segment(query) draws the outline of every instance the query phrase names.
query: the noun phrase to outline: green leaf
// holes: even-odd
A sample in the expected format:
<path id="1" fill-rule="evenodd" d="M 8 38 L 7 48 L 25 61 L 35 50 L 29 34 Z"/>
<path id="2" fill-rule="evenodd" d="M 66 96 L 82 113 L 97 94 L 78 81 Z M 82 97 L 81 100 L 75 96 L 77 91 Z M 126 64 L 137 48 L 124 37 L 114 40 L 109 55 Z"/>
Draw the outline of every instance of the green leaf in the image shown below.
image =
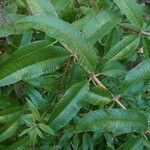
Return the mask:
<path id="1" fill-rule="evenodd" d="M 12 144 L 9 147 L 7 147 L 7 150 L 17 150 L 17 149 L 21 149 L 22 150 L 24 148 L 24 146 L 26 146 L 29 145 L 29 137 L 27 136 L 24 137 L 24 138 L 17 140 L 15 143 Z M 22 148 L 22 149 L 21 149 Z"/>
<path id="2" fill-rule="evenodd" d="M 145 37 L 144 39 L 144 36 L 142 40 L 143 46 L 143 50 L 145 59 L 146 58 L 150 58 L 150 45 L 149 42 L 150 44 L 150 39 L 149 39 Z"/>
<path id="3" fill-rule="evenodd" d="M 105 63 L 100 73 L 100 74 L 111 77 L 118 77 L 126 75 L 127 71 L 126 69 L 122 64 L 115 60 L 111 61 L 109 61 Z"/>
<path id="4" fill-rule="evenodd" d="M 78 112 L 81 109 L 82 105 L 82 101 L 84 97 L 87 93 L 89 89 L 89 87 L 88 83 L 84 81 L 76 84 L 68 89 L 65 93 L 62 98 L 56 106 L 52 113 L 51 113 L 49 121 L 49 125 L 53 130 L 57 130 L 61 128 L 69 122 Z"/>
<path id="5" fill-rule="evenodd" d="M 77 125 L 77 129 L 79 132 L 92 131 L 108 132 L 112 132 L 116 134 L 120 134 L 132 132 L 144 132 L 147 130 L 148 126 L 148 122 L 146 116 L 138 112 L 131 110 L 113 109 L 106 110 L 102 109 L 101 110 L 97 110 L 92 112 L 90 112 L 83 117 L 84 118 L 79 119 Z"/>
<path id="6" fill-rule="evenodd" d="M 94 86 L 91 90 L 93 90 L 91 91 L 102 96 L 107 97 L 111 99 L 112 98 L 112 94 L 108 89 L 104 88 L 100 85 L 98 85 Z"/>
<path id="7" fill-rule="evenodd" d="M 41 119 L 40 115 L 37 108 L 36 107 L 30 100 L 27 100 L 27 103 L 29 108 L 32 112 L 33 114 L 33 118 L 38 121 L 42 120 Z"/>
<path id="8" fill-rule="evenodd" d="M 54 135 L 54 131 L 48 126 L 44 124 L 40 123 L 39 124 L 40 129 L 47 133 L 52 134 L 50 135 Z"/>
<path id="9" fill-rule="evenodd" d="M 114 46 L 107 52 L 103 58 L 104 60 L 108 60 L 110 61 L 115 60 L 119 60 L 123 59 L 128 58 L 129 54 L 131 54 L 138 46 L 140 41 L 140 37 L 138 37 L 135 35 L 131 35 L 127 36 L 122 40 Z"/>
<path id="10" fill-rule="evenodd" d="M 136 95 L 140 95 L 138 94 L 143 92 L 144 91 L 140 89 L 144 89 L 145 85 L 144 81 L 142 81 L 140 82 L 128 84 L 127 85 L 126 81 L 124 85 L 123 83 L 122 90 L 124 93 L 124 95 L 129 95 L 133 96 Z"/>
<path id="11" fill-rule="evenodd" d="M 96 94 L 92 92 L 88 92 L 87 96 L 84 101 L 90 104 L 95 105 L 103 106 L 109 104 L 112 100 L 110 98 L 104 97 L 100 95 Z"/>
<path id="12" fill-rule="evenodd" d="M 140 81 L 146 80 L 150 80 L 150 59 L 146 59 L 148 60 L 145 60 L 139 64 L 134 68 L 130 71 L 128 73 L 125 78 L 125 81 L 129 83 L 134 83 Z"/>
<path id="13" fill-rule="evenodd" d="M 115 149 L 114 146 L 114 138 L 112 134 L 110 133 L 104 133 L 104 136 L 107 142 L 107 147 L 108 147 L 113 150 Z"/>
<path id="14" fill-rule="evenodd" d="M 22 46 L 30 43 L 32 39 L 32 34 L 34 33 L 30 32 L 27 32 L 23 34 L 22 37 L 20 44 Z"/>
<path id="15" fill-rule="evenodd" d="M 29 133 L 30 137 L 30 143 L 31 145 L 35 145 L 36 144 L 37 136 L 36 127 L 33 127 L 30 131 Z"/>
<path id="16" fill-rule="evenodd" d="M 90 145 L 89 141 L 89 137 L 87 133 L 84 133 L 82 139 L 82 149 L 85 150 L 89 149 L 89 143 Z"/>
<path id="17" fill-rule="evenodd" d="M 78 62 L 79 60 L 80 65 L 82 65 L 85 69 L 92 70 L 94 69 L 97 61 L 95 50 L 95 48 L 90 45 L 85 39 L 82 33 L 77 29 L 68 23 L 62 20 L 52 16 L 29 16 L 25 18 L 18 22 L 18 26 L 19 25 L 23 27 L 28 27 L 43 31 L 44 32 L 48 35 L 54 38 L 60 42 L 65 43 L 68 47 L 72 49 L 72 51 L 76 53 L 78 57 Z"/>
<path id="18" fill-rule="evenodd" d="M 27 32 L 28 30 L 29 29 L 24 29 L 19 27 L 18 25 L 17 27 L 15 23 L 19 20 L 25 17 L 24 15 L 20 15 L 16 14 L 18 15 L 14 14 L 16 15 L 8 15 L 7 17 L 8 23 L 5 25 L 0 25 L 0 37 L 4 37 L 8 36 L 12 34 L 23 34 Z"/>
<path id="19" fill-rule="evenodd" d="M 16 122 L 10 125 L 3 131 L 1 131 L 0 136 L 0 142 L 3 142 L 4 141 L 13 135 L 16 130 L 17 130 L 18 126 Z"/>
<path id="20" fill-rule="evenodd" d="M 84 101 L 90 104 L 95 105 L 103 106 L 109 104 L 111 101 L 112 103 L 112 101 L 111 97 L 112 98 L 109 92 L 108 94 L 106 90 L 105 92 L 103 88 L 102 90 L 99 86 L 94 86 L 96 87 L 92 88 L 90 92 L 88 92 L 86 96 Z"/>
<path id="21" fill-rule="evenodd" d="M 30 86 L 28 86 L 27 89 L 27 93 L 30 98 L 32 102 L 38 109 L 42 109 L 46 107 L 47 106 L 47 102 L 37 90 Z"/>
<path id="22" fill-rule="evenodd" d="M 62 12 L 71 1 L 72 0 L 51 0 L 55 8 L 58 13 Z"/>
<path id="23" fill-rule="evenodd" d="M 12 107 L 19 106 L 19 102 L 15 99 L 5 96 L 0 96 L 0 109 L 6 109 Z"/>
<path id="24" fill-rule="evenodd" d="M 37 135 L 43 139 L 44 139 L 44 136 L 42 132 L 37 128 L 36 127 L 36 131 Z"/>
<path id="25" fill-rule="evenodd" d="M 150 140 L 148 139 L 144 141 L 144 144 L 147 149 L 150 149 Z"/>
<path id="26" fill-rule="evenodd" d="M 0 37 L 4 37 L 8 36 L 12 34 L 21 34 L 26 33 L 27 30 L 26 30 L 22 28 L 14 28 L 14 27 L 10 25 L 10 26 L 5 27 L 5 28 L 1 26 L 0 27 Z"/>
<path id="27" fill-rule="evenodd" d="M 95 17 L 97 13 L 96 12 L 96 11 L 92 9 L 87 16 L 85 16 L 79 19 L 74 21 L 72 24 L 74 26 L 80 30 L 82 31 L 84 27 L 89 21 L 93 19 L 93 17 Z"/>
<path id="28" fill-rule="evenodd" d="M 22 111 L 22 107 L 11 107 L 13 108 L 6 109 L 2 111 L 0 111 L 0 123 L 6 123 L 11 121 L 15 119 L 20 115 Z"/>
<path id="29" fill-rule="evenodd" d="M 6 61 L 1 64 L 0 63 L 1 68 L 3 66 L 7 66 L 7 65 L 15 60 L 19 59 L 19 58 L 24 56 L 25 55 L 29 53 L 29 54 L 34 51 L 37 50 L 42 50 L 44 48 L 49 46 L 49 41 L 47 40 L 43 40 L 39 41 L 36 41 L 32 43 L 28 44 L 24 46 L 22 46 L 19 48 L 11 55 L 10 56 Z"/>
<path id="30" fill-rule="evenodd" d="M 26 124 L 30 126 L 34 126 L 35 124 L 35 122 L 33 121 L 35 121 L 33 117 L 33 116 L 32 112 L 31 114 L 25 114 L 20 116 L 17 121 L 18 125 L 22 125 Z"/>
<path id="31" fill-rule="evenodd" d="M 29 128 L 24 130 L 19 134 L 19 138 L 20 137 L 28 133 L 31 129 Z"/>
<path id="32" fill-rule="evenodd" d="M 140 6 L 139 6 L 135 0 L 121 0 L 123 1 L 117 0 L 113 0 L 116 4 L 126 16 L 130 22 L 138 26 L 141 26 L 143 23 L 143 13 Z"/>
<path id="33" fill-rule="evenodd" d="M 29 84 L 34 86 L 38 88 L 39 87 L 46 89 L 50 91 L 53 91 L 57 86 L 57 80 L 54 80 L 52 75 L 43 75 L 45 76 L 41 76 L 33 78 L 31 78 L 23 81 L 28 83 L 29 83 Z"/>
<path id="34" fill-rule="evenodd" d="M 123 33 L 122 29 L 118 28 L 116 28 L 112 30 L 113 31 L 109 33 L 107 37 L 107 39 L 105 45 L 105 52 L 106 52 L 115 45 L 121 40 L 123 35 L 122 35 Z"/>
<path id="35" fill-rule="evenodd" d="M 54 71 L 58 69 L 63 62 L 69 57 L 67 53 L 65 52 L 63 48 L 57 47 L 51 47 L 43 48 L 43 44 L 41 45 L 37 44 L 36 46 L 42 46 L 38 48 L 34 47 L 34 44 L 29 44 L 26 49 L 26 46 L 21 48 L 15 52 L 12 56 L 2 64 L 1 63 L 0 74 L 0 86 L 3 86 L 11 84 L 19 81 L 22 80 L 39 76 L 43 74 L 49 73 Z M 32 48 L 33 45 L 33 50 Z"/>
<path id="36" fill-rule="evenodd" d="M 102 38 L 110 32 L 117 24 L 121 22 L 122 18 L 118 15 L 115 13 L 111 11 L 110 11 L 106 10 L 108 11 L 103 11 L 101 12 L 95 17 L 88 22 L 87 23 L 84 28 L 83 31 L 83 32 L 85 35 L 88 41 L 92 44 L 96 43 L 96 41 L 100 40 Z"/>
<path id="37" fill-rule="evenodd" d="M 57 12 L 56 12 L 54 7 L 53 6 L 50 2 L 49 0 L 44 0 L 44 3 L 43 0 L 35 0 L 37 1 L 33 0 L 26 0 L 28 4 L 28 6 L 29 6 L 31 10 L 34 15 L 43 15 L 41 14 L 49 15 L 53 15 L 57 17 Z"/>
<path id="38" fill-rule="evenodd" d="M 128 150 L 126 149 L 133 150 L 143 150 L 144 148 L 144 141 L 143 137 L 135 137 L 137 138 L 133 138 L 129 140 L 118 148 L 118 150 Z"/>

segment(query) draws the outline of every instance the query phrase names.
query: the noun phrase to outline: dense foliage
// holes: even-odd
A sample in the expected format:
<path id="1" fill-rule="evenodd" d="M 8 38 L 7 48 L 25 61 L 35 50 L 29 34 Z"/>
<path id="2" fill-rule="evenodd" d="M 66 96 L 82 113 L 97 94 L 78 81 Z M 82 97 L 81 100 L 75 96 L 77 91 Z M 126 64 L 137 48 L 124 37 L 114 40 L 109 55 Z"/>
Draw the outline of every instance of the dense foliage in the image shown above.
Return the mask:
<path id="1" fill-rule="evenodd" d="M 44 150 L 92 150 L 96 149 L 121 150 L 137 150 L 150 149 L 150 70 L 150 12 L 149 1 L 123 0 L 1 0 L 0 5 L 0 109 L 0 149 L 15 150 L 35 149 Z"/>

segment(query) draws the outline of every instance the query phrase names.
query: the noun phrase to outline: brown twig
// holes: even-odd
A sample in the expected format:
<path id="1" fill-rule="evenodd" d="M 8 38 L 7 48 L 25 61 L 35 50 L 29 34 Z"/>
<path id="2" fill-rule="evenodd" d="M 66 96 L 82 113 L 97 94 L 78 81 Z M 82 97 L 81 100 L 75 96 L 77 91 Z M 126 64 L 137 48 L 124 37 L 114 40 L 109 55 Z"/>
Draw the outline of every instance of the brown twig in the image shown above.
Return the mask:
<path id="1" fill-rule="evenodd" d="M 65 68 L 62 79 L 60 83 L 60 90 L 62 91 L 65 77 L 67 72 L 68 72 L 70 64 L 72 60 L 72 56 L 67 63 L 65 67 Z M 61 93 L 61 92 L 60 91 L 60 93 Z"/>
<path id="2" fill-rule="evenodd" d="M 72 60 L 72 56 L 67 63 L 64 71 L 62 79 L 59 85 L 60 88 L 57 93 L 59 93 L 57 95 L 60 93 L 62 92 L 64 80 L 66 74 L 69 68 L 70 64 Z M 42 118 L 44 118 L 47 112 L 51 109 L 52 105 L 50 104 L 47 109 L 46 109 L 42 115 Z M 58 97 L 56 96 L 54 99 L 55 102 Z"/>
<path id="3" fill-rule="evenodd" d="M 64 48 L 70 53 L 74 60 L 77 60 L 78 59 L 77 54 L 70 49 L 66 44 L 62 43 L 61 43 Z"/>
<path id="4" fill-rule="evenodd" d="M 113 99 L 117 104 L 119 106 L 124 109 L 126 109 L 126 108 L 119 100 L 119 96 L 114 97 Z"/>
<path id="5" fill-rule="evenodd" d="M 95 82 L 96 83 L 105 89 L 107 89 L 101 82 L 94 73 L 92 76 L 92 78 Z"/>
<path id="6" fill-rule="evenodd" d="M 120 108 L 125 109 L 127 108 L 119 101 L 119 96 L 115 96 L 117 97 L 113 96 L 113 94 L 112 94 L 114 102 L 116 102 L 116 103 Z M 91 77 L 94 82 L 102 87 L 107 90 L 107 89 L 100 81 L 96 76 L 96 75 L 93 74 L 92 77 Z"/>
<path id="7" fill-rule="evenodd" d="M 105 89 L 107 90 L 107 89 L 101 82 L 97 77 L 95 74 L 91 74 L 90 76 L 92 77 L 90 77 L 94 84 L 95 86 L 95 82 L 98 86 L 99 85 Z M 114 102 L 116 102 L 117 105 L 123 109 L 127 109 L 126 108 L 119 100 L 119 96 L 113 96 L 113 94 L 112 94 Z M 88 73 L 90 73 L 89 71 Z"/>

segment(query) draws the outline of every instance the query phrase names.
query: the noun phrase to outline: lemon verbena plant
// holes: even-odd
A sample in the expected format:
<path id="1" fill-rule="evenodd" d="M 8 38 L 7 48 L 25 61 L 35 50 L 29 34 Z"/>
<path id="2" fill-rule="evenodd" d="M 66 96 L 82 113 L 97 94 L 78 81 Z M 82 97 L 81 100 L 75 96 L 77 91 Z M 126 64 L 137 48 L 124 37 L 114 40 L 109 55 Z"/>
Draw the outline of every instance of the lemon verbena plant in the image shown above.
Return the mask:
<path id="1" fill-rule="evenodd" d="M 150 5 L 149 1 L 143 0 L 1 0 L 0 3 L 0 149 L 15 150 L 24 150 L 28 149 L 45 150 L 123 150 L 142 150 L 150 149 L 150 62 Z"/>

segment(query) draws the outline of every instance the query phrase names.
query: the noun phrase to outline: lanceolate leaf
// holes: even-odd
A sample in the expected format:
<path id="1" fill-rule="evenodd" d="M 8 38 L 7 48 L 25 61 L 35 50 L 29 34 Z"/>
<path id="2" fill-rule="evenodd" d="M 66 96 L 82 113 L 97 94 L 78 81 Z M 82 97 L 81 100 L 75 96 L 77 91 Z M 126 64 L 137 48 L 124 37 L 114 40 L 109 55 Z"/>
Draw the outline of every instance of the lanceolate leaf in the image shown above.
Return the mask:
<path id="1" fill-rule="evenodd" d="M 112 103 L 112 97 L 110 93 L 104 89 L 101 89 L 100 86 L 95 86 L 95 87 L 91 89 L 92 90 L 88 92 L 84 100 L 86 102 L 90 104 L 95 105 L 103 106 L 109 104 L 111 101 Z"/>
<path id="2" fill-rule="evenodd" d="M 44 0 L 44 3 L 43 0 L 35 0 L 37 1 L 33 0 L 26 0 L 28 4 L 28 5 L 30 8 L 33 14 L 38 15 L 43 15 L 41 14 L 49 15 L 53 15 L 57 17 L 57 14 L 54 7 L 53 6 L 50 2 L 49 0 Z"/>
<path id="3" fill-rule="evenodd" d="M 22 38 L 20 44 L 22 46 L 30 43 L 32 39 L 32 32 L 28 32 L 24 34 L 23 33 Z"/>
<path id="4" fill-rule="evenodd" d="M 146 59 L 148 60 L 145 60 L 138 65 L 130 71 L 127 75 L 125 79 L 126 82 L 131 83 L 132 83 L 144 80 L 150 80 L 150 59 Z"/>
<path id="5" fill-rule="evenodd" d="M 64 10 L 67 5 L 72 1 L 70 0 L 52 0 L 52 2 L 57 12 L 59 13 Z"/>
<path id="6" fill-rule="evenodd" d="M 144 149 L 144 141 L 143 137 L 135 137 L 137 138 L 133 138 L 127 141 L 127 142 L 120 146 L 118 150 L 128 150 L 126 149 L 133 150 L 140 150 Z"/>
<path id="7" fill-rule="evenodd" d="M 86 95 L 89 89 L 89 86 L 87 82 L 81 82 L 76 84 L 75 85 L 68 89 L 62 98 L 56 106 L 56 107 L 52 113 L 51 113 L 49 121 L 48 121 L 50 126 L 53 130 L 57 130 L 61 128 L 69 122 L 77 113 L 81 108 L 82 106 L 82 101 L 85 96 L 85 93 Z"/>
<path id="8" fill-rule="evenodd" d="M 12 34 L 21 34 L 26 32 L 27 30 L 19 28 L 16 28 L 12 26 L 8 26 L 4 28 L 5 27 L 0 26 L 0 37 L 4 37 L 8 36 Z"/>
<path id="9" fill-rule="evenodd" d="M 29 111 L 30 109 L 33 115 L 33 118 L 38 121 L 42 120 L 41 119 L 40 115 L 37 108 L 36 107 L 30 100 L 27 100 L 27 104 L 29 108 Z"/>
<path id="10" fill-rule="evenodd" d="M 123 32 L 122 33 L 122 29 L 117 28 L 116 27 L 113 31 L 108 34 L 105 46 L 105 52 L 106 52 L 112 47 L 115 45 L 121 40 Z"/>
<path id="11" fill-rule="evenodd" d="M 12 121 L 13 119 L 17 119 L 15 118 L 17 117 L 21 114 L 22 110 L 22 107 L 11 107 L 13 108 L 6 109 L 2 111 L 0 111 L 0 123 L 4 123 Z"/>
<path id="12" fill-rule="evenodd" d="M 104 59 L 111 61 L 114 60 L 119 60 L 128 58 L 129 54 L 131 54 L 138 46 L 140 41 L 140 37 L 138 37 L 135 35 L 129 35 L 131 36 L 127 36 L 122 40 L 110 49 L 103 58 Z"/>
<path id="13" fill-rule="evenodd" d="M 27 89 L 27 93 L 34 105 L 39 109 L 41 109 L 46 108 L 47 104 L 47 102 L 38 91 L 30 86 L 28 86 Z"/>
<path id="14" fill-rule="evenodd" d="M 0 109 L 6 109 L 12 107 L 19 106 L 20 105 L 19 102 L 15 99 L 5 96 L 0 96 Z"/>
<path id="15" fill-rule="evenodd" d="M 2 131 L 1 130 L 0 137 L 0 142 L 3 142 L 4 141 L 14 134 L 15 131 L 17 130 L 18 126 L 16 122 L 12 124 L 7 127 L 6 130 Z"/>
<path id="16" fill-rule="evenodd" d="M 21 47 L 14 52 L 6 61 L 1 64 L 1 67 L 4 66 L 8 65 L 9 63 L 19 58 L 24 56 L 25 55 L 29 53 L 29 54 L 34 51 L 37 50 L 42 50 L 44 48 L 49 46 L 50 45 L 48 40 L 42 40 L 40 41 L 36 41 L 34 42 Z"/>
<path id="17" fill-rule="evenodd" d="M 18 15 L 14 14 L 16 15 L 10 15 L 8 16 L 9 22 L 5 25 L 0 25 L 0 37 L 6 37 L 12 34 L 22 34 L 27 32 L 29 30 L 27 29 L 23 29 L 18 26 L 15 25 L 16 21 L 21 20 L 19 19 L 26 17 L 23 15 Z"/>
<path id="18" fill-rule="evenodd" d="M 141 7 L 137 4 L 135 0 L 113 0 L 121 10 L 127 17 L 130 22 L 138 26 L 141 26 L 143 22 L 143 14 L 141 10 Z"/>
<path id="19" fill-rule="evenodd" d="M 40 129 L 49 134 L 50 134 L 54 135 L 54 131 L 48 126 L 44 124 L 40 123 L 39 125 Z"/>
<path id="20" fill-rule="evenodd" d="M 143 92 L 144 91 L 140 89 L 144 89 L 144 88 L 146 84 L 144 81 L 134 83 L 128 84 L 127 85 L 126 80 L 124 85 L 123 83 L 122 89 L 122 93 L 123 91 L 125 95 L 140 95 L 138 94 Z"/>
<path id="21" fill-rule="evenodd" d="M 22 148 L 26 145 L 29 145 L 29 138 L 30 137 L 26 136 L 25 137 L 18 141 L 14 143 L 8 147 L 7 146 L 7 150 L 18 149 Z"/>
<path id="22" fill-rule="evenodd" d="M 95 17 L 86 24 L 83 30 L 83 32 L 85 35 L 88 41 L 92 44 L 97 43 L 95 42 L 99 40 L 111 31 L 117 24 L 121 22 L 122 18 L 118 15 L 114 13 L 111 11 L 103 11 L 101 12 Z"/>
<path id="23" fill-rule="evenodd" d="M 36 29 L 43 31 L 52 37 L 59 41 L 64 43 L 76 53 L 77 53 L 79 63 L 85 68 L 91 70 L 92 70 L 95 68 L 96 62 L 96 55 L 94 47 L 90 46 L 90 45 L 85 39 L 81 32 L 77 29 L 68 23 L 62 20 L 52 16 L 30 16 L 28 17 L 27 17 L 18 22 L 20 25 L 20 26 L 33 28 Z"/>
<path id="24" fill-rule="evenodd" d="M 92 92 L 88 92 L 87 97 L 85 97 L 85 102 L 90 103 L 88 104 L 103 106 L 111 102 L 112 100 L 111 99 L 97 94 Z"/>
<path id="25" fill-rule="evenodd" d="M 23 53 L 25 53 L 24 48 L 15 52 L 12 56 L 12 59 L 11 57 L 2 64 L 0 70 L 0 86 L 8 85 L 24 79 L 30 78 L 34 77 L 39 76 L 46 73 L 52 72 L 58 69 L 59 67 L 68 57 L 64 50 L 62 48 L 56 47 L 51 47 L 43 49 L 35 49 L 32 51 L 29 50 L 29 46 L 27 50 L 26 48 L 26 54 Z"/>
<path id="26" fill-rule="evenodd" d="M 57 86 L 57 82 L 58 84 L 57 80 L 54 80 L 52 75 L 43 75 L 45 76 L 41 76 L 25 80 L 25 82 L 26 82 L 36 87 L 40 87 L 51 91 L 54 90 Z"/>
<path id="27" fill-rule="evenodd" d="M 31 131 L 30 129 L 29 135 L 30 133 L 30 143 L 31 145 L 35 145 L 36 144 L 37 136 L 36 127 L 33 127 Z"/>
<path id="28" fill-rule="evenodd" d="M 135 111 L 130 110 L 112 109 L 106 110 L 100 109 L 102 110 L 97 110 L 89 113 L 84 116 L 83 118 L 79 119 L 77 126 L 77 130 L 81 132 L 86 131 L 95 131 L 108 132 L 106 131 L 112 132 L 116 134 L 119 134 L 133 132 L 142 132 L 146 131 L 148 126 L 148 122 L 146 116 Z"/>
<path id="29" fill-rule="evenodd" d="M 126 75 L 127 71 L 125 67 L 120 63 L 117 61 L 109 61 L 105 63 L 100 73 L 100 74 L 111 77 L 118 77 Z"/>
<path id="30" fill-rule="evenodd" d="M 145 38 L 143 37 L 142 41 L 143 39 L 142 43 L 143 41 L 143 47 L 144 45 L 143 50 L 143 51 L 145 58 L 150 58 L 150 46 L 149 42 L 150 44 L 150 39 L 146 38 L 145 36 Z"/>
<path id="31" fill-rule="evenodd" d="M 74 21 L 72 24 L 74 26 L 81 30 L 83 30 L 83 29 L 88 22 L 94 18 L 97 14 L 96 10 L 91 8 L 90 12 L 85 16 L 79 19 Z"/>

